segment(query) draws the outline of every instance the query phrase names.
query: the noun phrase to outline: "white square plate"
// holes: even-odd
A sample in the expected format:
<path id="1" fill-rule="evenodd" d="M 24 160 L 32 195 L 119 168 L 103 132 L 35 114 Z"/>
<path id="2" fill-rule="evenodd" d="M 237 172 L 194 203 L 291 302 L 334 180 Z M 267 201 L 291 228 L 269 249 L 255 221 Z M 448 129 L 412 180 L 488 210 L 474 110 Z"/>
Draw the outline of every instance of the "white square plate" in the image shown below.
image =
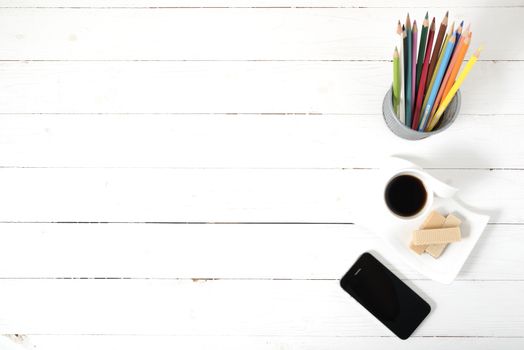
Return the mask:
<path id="1" fill-rule="evenodd" d="M 370 181 L 366 200 L 359 201 L 364 204 L 358 209 L 356 224 L 362 225 L 378 235 L 394 249 L 403 260 L 415 270 L 429 278 L 439 282 L 449 284 L 455 279 L 483 232 L 489 220 L 489 216 L 476 213 L 460 204 L 452 197 L 445 198 L 435 195 L 431 210 L 436 210 L 445 216 L 452 213 L 462 220 L 461 229 L 462 237 L 461 241 L 449 244 L 441 256 L 436 259 L 427 254 L 418 255 L 409 248 L 409 244 L 413 231 L 419 228 L 426 217 L 425 215 L 409 220 L 401 219 L 392 214 L 384 203 L 384 182 L 390 178 L 388 174 L 399 170 L 412 169 L 422 170 L 415 165 L 402 159 L 393 158 L 383 170 L 378 178 Z M 433 178 L 428 173 L 428 178 L 441 188 L 446 196 L 452 196 L 456 190 Z M 374 191 L 368 191 L 371 187 Z"/>

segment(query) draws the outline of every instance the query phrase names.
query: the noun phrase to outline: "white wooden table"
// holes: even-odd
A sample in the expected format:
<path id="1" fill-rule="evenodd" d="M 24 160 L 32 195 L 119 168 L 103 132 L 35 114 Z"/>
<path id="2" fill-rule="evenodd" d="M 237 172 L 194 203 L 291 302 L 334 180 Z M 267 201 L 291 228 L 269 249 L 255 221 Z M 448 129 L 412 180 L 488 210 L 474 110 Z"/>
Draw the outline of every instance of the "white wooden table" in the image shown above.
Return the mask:
<path id="1" fill-rule="evenodd" d="M 0 330 L 0 349 L 220 349 L 524 349 L 524 89 L 524 0 L 385 1 L 343 0 L 5 0 L 0 2 Z M 408 268 L 375 237 L 354 224 L 352 191 L 391 154 L 404 155 L 460 190 L 460 200 L 491 215 L 489 226 L 455 282 L 448 286 L 433 282 Z M 486 49 L 464 87 L 460 119 L 443 135 L 417 142 L 403 141 L 388 131 L 381 117 L 381 101 L 391 79 L 391 55 L 396 44 L 395 23 L 409 11 L 412 18 L 421 19 L 431 4 L 430 12 L 439 22 L 447 8 L 452 19 L 472 22 L 473 47 L 485 42 Z M 380 252 L 393 270 L 432 300 L 437 307 L 411 339 L 401 342 L 363 310 L 338 287 L 338 280 L 360 253 L 370 249 Z"/>

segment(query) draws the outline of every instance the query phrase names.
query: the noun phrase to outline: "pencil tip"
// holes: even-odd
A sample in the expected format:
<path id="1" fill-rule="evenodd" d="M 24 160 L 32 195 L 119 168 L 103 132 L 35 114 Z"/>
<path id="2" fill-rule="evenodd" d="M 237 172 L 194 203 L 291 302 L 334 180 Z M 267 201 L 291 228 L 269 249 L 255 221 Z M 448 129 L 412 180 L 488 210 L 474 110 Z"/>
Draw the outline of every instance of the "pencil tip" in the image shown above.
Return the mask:
<path id="1" fill-rule="evenodd" d="M 468 36 L 469 34 L 470 25 L 469 25 L 465 28 L 466 29 L 462 31 L 462 35 L 464 36 Z"/>
<path id="2" fill-rule="evenodd" d="M 477 50 L 474 55 L 475 56 L 478 58 L 480 54 L 480 52 L 484 49 L 484 45 L 482 44 Z"/>
<path id="3" fill-rule="evenodd" d="M 460 27 L 463 27 L 464 21 L 463 19 L 460 24 Z"/>
<path id="4" fill-rule="evenodd" d="M 428 19 L 428 12 L 427 10 L 425 17 L 425 19 Z"/>
<path id="5" fill-rule="evenodd" d="M 446 13 L 445 17 L 447 18 L 449 15 L 449 9 Z"/>

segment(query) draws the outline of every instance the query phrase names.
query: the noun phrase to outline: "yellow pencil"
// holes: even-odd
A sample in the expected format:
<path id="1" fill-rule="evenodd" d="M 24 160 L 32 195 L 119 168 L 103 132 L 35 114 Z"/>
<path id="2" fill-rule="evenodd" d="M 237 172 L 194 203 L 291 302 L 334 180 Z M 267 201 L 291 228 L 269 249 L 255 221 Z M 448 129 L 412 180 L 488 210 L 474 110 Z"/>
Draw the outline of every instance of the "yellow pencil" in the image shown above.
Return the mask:
<path id="1" fill-rule="evenodd" d="M 428 131 L 431 131 L 438 122 L 440 118 L 451 101 L 460 87 L 474 65 L 478 59 L 479 55 L 483 48 L 482 45 L 471 57 L 462 72 L 461 72 L 443 101 L 436 112 L 434 117 L 431 121 L 431 123 L 428 128 Z"/>

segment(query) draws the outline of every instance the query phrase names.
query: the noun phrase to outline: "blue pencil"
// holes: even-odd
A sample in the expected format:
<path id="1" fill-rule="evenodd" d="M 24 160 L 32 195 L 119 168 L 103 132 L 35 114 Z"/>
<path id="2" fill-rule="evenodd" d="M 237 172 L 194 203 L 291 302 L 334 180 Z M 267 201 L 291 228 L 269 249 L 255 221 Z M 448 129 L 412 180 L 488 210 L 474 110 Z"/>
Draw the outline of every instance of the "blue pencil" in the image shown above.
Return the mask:
<path id="1" fill-rule="evenodd" d="M 448 42 L 443 58 L 435 79 L 434 84 L 430 93 L 427 104 L 420 122 L 419 127 L 419 131 L 424 131 L 428 122 L 432 109 L 434 103 L 436 98 L 443 78 L 445 73 L 454 48 L 456 37 L 455 35 L 452 35 Z"/>
<path id="2" fill-rule="evenodd" d="M 456 31 L 456 44 L 458 44 L 463 30 L 463 26 L 464 22 L 463 20 L 460 24 L 459 28 Z M 455 45 L 453 52 L 454 52 L 456 48 L 459 45 Z"/>
<path id="3" fill-rule="evenodd" d="M 412 75 L 412 51 L 413 35 L 411 27 L 410 18 L 408 13 L 406 21 L 407 43 L 407 61 L 405 56 L 407 70 L 406 75 L 406 87 L 405 102 L 406 106 L 405 119 L 405 125 L 410 126 L 412 122 Z"/>

